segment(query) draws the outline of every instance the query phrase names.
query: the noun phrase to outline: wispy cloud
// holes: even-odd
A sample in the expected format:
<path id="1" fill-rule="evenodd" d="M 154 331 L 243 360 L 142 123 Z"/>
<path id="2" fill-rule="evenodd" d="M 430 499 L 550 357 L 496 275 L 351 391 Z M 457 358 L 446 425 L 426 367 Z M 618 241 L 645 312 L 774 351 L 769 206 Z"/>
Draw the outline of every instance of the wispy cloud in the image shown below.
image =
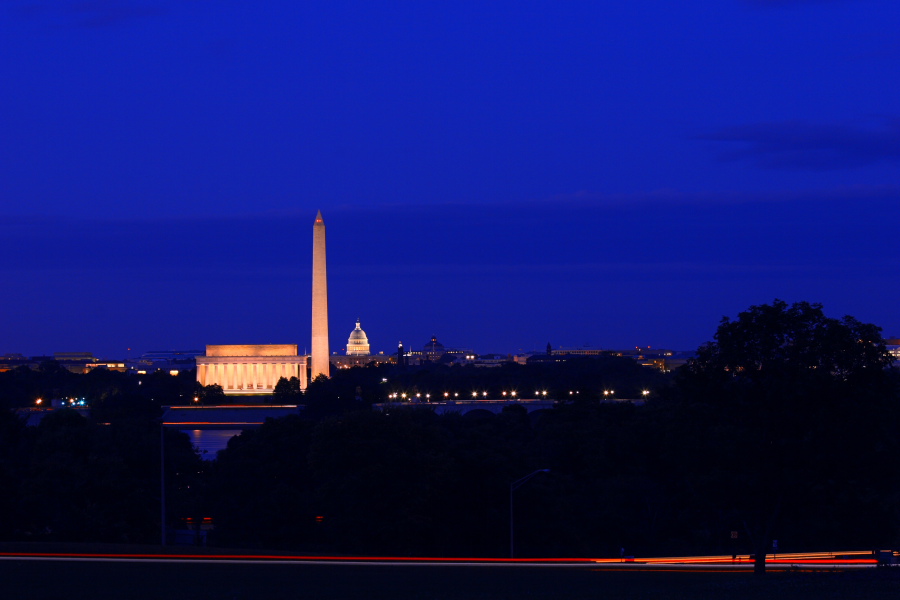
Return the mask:
<path id="1" fill-rule="evenodd" d="M 30 1 L 18 2 L 12 6 L 13 13 L 21 17 L 35 20 L 42 19 L 54 24 L 90 28 L 114 26 L 137 19 L 165 14 L 169 9 L 159 0 L 86 0 L 54 1 L 46 0 L 44 1 Z"/>
<path id="2" fill-rule="evenodd" d="M 867 128 L 846 124 L 821 124 L 798 121 L 771 122 L 742 125 L 726 128 L 707 134 L 698 136 L 699 139 L 723 143 L 735 149 L 721 150 L 720 157 L 724 160 L 738 161 L 743 160 L 749 161 L 762 168 L 776 169 L 831 170 L 867 166 L 882 162 L 900 162 L 900 118 L 886 119 L 880 126 Z"/>
<path id="3" fill-rule="evenodd" d="M 857 2 L 860 0 L 744 0 L 745 3 L 755 6 L 766 7 L 775 7 L 799 5 L 826 4 L 833 4 L 839 2 Z"/>

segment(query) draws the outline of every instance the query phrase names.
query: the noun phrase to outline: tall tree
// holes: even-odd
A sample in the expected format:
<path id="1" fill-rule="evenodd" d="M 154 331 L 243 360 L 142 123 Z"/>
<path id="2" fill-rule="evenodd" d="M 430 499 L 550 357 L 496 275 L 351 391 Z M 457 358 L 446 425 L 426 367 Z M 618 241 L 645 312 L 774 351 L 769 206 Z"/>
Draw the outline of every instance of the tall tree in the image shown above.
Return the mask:
<path id="1" fill-rule="evenodd" d="M 273 391 L 272 400 L 275 404 L 287 405 L 299 403 L 302 397 L 302 393 L 299 379 L 296 377 L 287 378 L 281 377 L 276 384 Z"/>
<path id="2" fill-rule="evenodd" d="M 766 557 L 776 524 L 785 512 L 800 515 L 804 502 L 815 502 L 814 493 L 821 493 L 823 481 L 848 482 L 858 476 L 855 467 L 872 458 L 873 447 L 864 440 L 894 435 L 880 429 L 883 424 L 894 419 L 897 412 L 888 369 L 892 362 L 878 327 L 845 315 L 842 319 L 826 318 L 821 305 L 801 301 L 792 305 L 777 299 L 770 305 L 752 306 L 734 320 L 724 317 L 712 341 L 702 347 L 679 375 L 678 387 L 687 401 L 702 405 L 711 411 L 719 426 L 711 432 L 706 454 L 695 457 L 698 464 L 705 465 L 710 472 L 727 473 L 719 487 L 723 503 L 729 504 L 752 540 L 756 556 L 755 570 L 764 573 Z M 855 455 L 863 447 L 867 455 Z"/>

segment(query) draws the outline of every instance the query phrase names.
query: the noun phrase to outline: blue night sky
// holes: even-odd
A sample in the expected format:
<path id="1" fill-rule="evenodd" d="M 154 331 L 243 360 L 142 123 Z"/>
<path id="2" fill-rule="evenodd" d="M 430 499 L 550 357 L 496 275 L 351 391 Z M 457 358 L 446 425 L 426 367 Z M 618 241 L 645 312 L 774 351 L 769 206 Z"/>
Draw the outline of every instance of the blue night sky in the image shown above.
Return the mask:
<path id="1" fill-rule="evenodd" d="M 320 208 L 328 228 L 332 351 L 340 351 L 359 316 L 375 350 L 393 351 L 398 341 L 418 349 L 434 334 L 447 346 L 503 353 L 553 346 L 694 348 L 711 337 L 721 317 L 773 299 L 821 301 L 830 316 L 850 314 L 900 336 L 900 268 L 894 243 L 900 214 L 900 7 L 898 0 L 747 0 L 591 2 L 251 2 L 195 0 L 7 0 L 0 5 L 0 272 L 3 278 L 0 354 L 88 351 L 107 357 L 220 343 L 309 343 L 312 223 Z"/>

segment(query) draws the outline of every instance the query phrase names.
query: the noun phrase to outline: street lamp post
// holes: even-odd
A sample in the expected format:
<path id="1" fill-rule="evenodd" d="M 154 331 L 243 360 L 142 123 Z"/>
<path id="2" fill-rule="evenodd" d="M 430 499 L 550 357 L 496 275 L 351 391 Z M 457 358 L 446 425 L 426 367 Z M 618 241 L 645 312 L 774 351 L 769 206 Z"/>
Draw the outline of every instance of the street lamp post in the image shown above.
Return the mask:
<path id="1" fill-rule="evenodd" d="M 510 539 L 510 558 L 514 558 L 514 517 L 513 492 L 523 485 L 533 477 L 540 473 L 546 473 L 550 472 L 550 469 L 541 469 L 533 472 L 520 479 L 515 481 L 510 484 L 509 496 L 510 516 L 510 525 L 509 529 Z"/>
<path id="2" fill-rule="evenodd" d="M 160 422 L 160 487 L 161 533 L 161 546 L 167 546 L 166 529 L 166 507 L 165 498 L 166 494 L 165 483 L 165 424 Z"/>

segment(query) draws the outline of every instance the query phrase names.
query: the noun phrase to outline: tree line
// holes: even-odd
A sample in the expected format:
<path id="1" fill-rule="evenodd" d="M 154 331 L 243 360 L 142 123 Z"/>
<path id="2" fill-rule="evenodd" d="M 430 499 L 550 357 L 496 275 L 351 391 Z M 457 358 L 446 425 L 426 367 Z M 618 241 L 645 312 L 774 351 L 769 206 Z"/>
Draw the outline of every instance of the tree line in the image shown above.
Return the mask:
<path id="1" fill-rule="evenodd" d="M 621 550 L 636 555 L 750 552 L 764 556 L 776 538 L 782 551 L 894 547 L 900 535 L 900 504 L 898 381 L 878 328 L 849 318 L 829 319 L 817 304 L 774 301 L 722 321 L 712 341 L 698 349 L 697 357 L 670 379 L 613 356 L 546 365 L 475 370 L 437 365 L 417 370 L 351 369 L 312 383 L 302 401 L 309 406 L 303 415 L 270 421 L 233 439 L 215 461 L 202 461 L 179 432 L 165 433 L 171 527 L 188 517 L 211 517 L 215 525 L 210 544 L 342 554 L 464 556 L 506 556 L 509 551 L 509 483 L 537 470 L 548 469 L 515 492 L 516 556 L 617 556 Z M 151 542 L 159 540 L 159 427 L 143 390 L 125 403 L 145 406 L 140 410 L 107 410 L 103 421 L 60 410 L 29 429 L 9 411 L 0 414 L 0 483 L 7 491 L 0 507 L 0 535 L 5 539 L 48 539 Z M 369 406 L 391 390 L 488 388 L 549 388 L 567 401 L 537 416 L 511 406 L 498 415 L 439 416 L 420 406 L 376 412 Z M 626 393 L 629 387 L 654 390 L 644 405 L 602 402 L 602 390 L 616 386 Z"/>

